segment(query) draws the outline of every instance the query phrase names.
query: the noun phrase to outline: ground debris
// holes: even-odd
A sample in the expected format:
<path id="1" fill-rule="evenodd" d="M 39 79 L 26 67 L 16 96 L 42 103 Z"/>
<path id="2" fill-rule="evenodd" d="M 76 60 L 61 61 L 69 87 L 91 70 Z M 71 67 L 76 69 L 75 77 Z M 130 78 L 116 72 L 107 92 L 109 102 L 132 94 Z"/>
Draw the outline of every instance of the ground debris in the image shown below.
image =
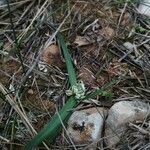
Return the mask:
<path id="1" fill-rule="evenodd" d="M 32 137 L 33 133 L 25 126 L 24 121 L 18 114 L 14 105 L 9 105 L 4 96 L 10 96 L 16 103 L 21 113 L 26 115 L 28 123 L 32 123 L 32 131 L 36 130 L 38 132 L 48 121 L 56 111 L 62 108 L 67 100 L 66 90 L 71 89 L 68 83 L 68 77 L 67 70 L 56 35 L 57 30 L 61 33 L 68 48 L 79 82 L 83 82 L 86 88 L 84 93 L 88 93 L 97 88 L 105 88 L 109 85 L 108 91 L 113 93 L 113 101 L 106 101 L 103 97 L 99 96 L 89 102 L 80 103 L 81 108 L 74 108 L 76 114 L 76 109 L 82 111 L 80 119 L 87 118 L 92 115 L 84 113 L 88 110 L 94 109 L 98 116 L 88 125 L 86 129 L 83 127 L 87 124 L 81 124 L 75 123 L 73 127 L 78 132 L 77 136 L 73 138 L 67 135 L 64 127 L 53 144 L 50 149 L 71 149 L 75 146 L 78 149 L 85 149 L 91 146 L 87 141 L 91 141 L 94 148 L 101 149 L 107 149 L 107 144 L 103 140 L 108 138 L 103 133 L 105 129 L 105 120 L 95 110 L 96 108 L 107 109 L 111 112 L 115 112 L 120 109 L 124 115 L 119 119 L 125 118 L 131 111 L 139 115 L 135 120 L 134 115 L 130 123 L 127 121 L 126 133 L 118 138 L 127 139 L 126 143 L 119 142 L 114 149 L 148 149 L 149 133 L 149 120 L 148 116 L 144 121 L 139 121 L 138 118 L 141 114 L 145 114 L 145 110 L 149 106 L 150 98 L 150 34 L 149 7 L 143 3 L 150 1 L 148 0 L 138 1 L 102 0 L 76 1 L 78 0 L 35 1 L 28 0 L 24 1 L 15 0 L 10 2 L 10 13 L 6 3 L 1 4 L 4 0 L 0 0 L 0 83 L 7 89 L 7 93 L 1 97 L 0 108 L 0 121 L 1 125 L 0 130 L 0 149 L 14 149 L 15 145 L 20 150 Z M 94 128 L 92 128 L 93 122 L 97 119 L 102 121 L 99 125 L 100 138 L 93 140 L 89 133 L 90 126 L 95 134 Z M 142 109 L 129 105 L 135 103 L 137 99 L 142 103 L 146 104 L 141 107 Z M 114 124 L 116 130 L 121 128 L 117 124 L 119 115 L 113 119 L 117 120 Z M 76 141 L 82 138 L 81 144 L 74 145 L 70 139 Z M 114 113 L 109 113 L 106 123 L 106 127 L 111 114 Z M 76 138 L 81 134 L 81 138 Z M 100 129 L 103 125 L 104 129 Z"/>

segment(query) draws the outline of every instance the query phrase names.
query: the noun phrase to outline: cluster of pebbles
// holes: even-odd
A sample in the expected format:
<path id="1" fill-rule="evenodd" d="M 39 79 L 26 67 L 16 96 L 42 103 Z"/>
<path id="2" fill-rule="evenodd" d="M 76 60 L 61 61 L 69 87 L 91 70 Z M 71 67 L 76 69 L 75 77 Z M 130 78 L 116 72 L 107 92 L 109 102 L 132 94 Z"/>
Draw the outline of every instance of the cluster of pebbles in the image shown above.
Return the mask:
<path id="1" fill-rule="evenodd" d="M 96 107 L 75 111 L 70 118 L 68 122 L 68 126 L 67 131 L 68 134 L 71 138 L 75 145 L 79 145 L 86 144 L 88 145 L 94 143 L 92 147 L 96 147 L 96 143 L 97 143 L 102 140 L 106 147 L 111 148 L 109 149 L 116 148 L 118 144 L 123 145 L 128 142 L 129 139 L 126 136 L 128 130 L 131 126 L 137 129 L 138 131 L 137 135 L 141 136 L 140 134 L 145 135 L 143 136 L 149 138 L 150 134 L 150 124 L 148 125 L 146 129 L 145 130 L 144 124 L 150 115 L 150 107 L 149 103 L 141 102 L 141 100 L 135 100 L 133 101 L 121 101 L 114 104 L 109 110 L 105 108 L 101 107 Z M 141 125 L 137 124 L 137 123 L 141 122 Z"/>

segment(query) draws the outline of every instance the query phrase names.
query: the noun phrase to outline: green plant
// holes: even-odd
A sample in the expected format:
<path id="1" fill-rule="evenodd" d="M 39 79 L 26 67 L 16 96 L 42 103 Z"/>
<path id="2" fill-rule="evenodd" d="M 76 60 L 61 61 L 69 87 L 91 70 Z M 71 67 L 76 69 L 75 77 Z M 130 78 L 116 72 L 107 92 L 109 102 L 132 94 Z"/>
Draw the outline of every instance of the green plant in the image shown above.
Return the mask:
<path id="1" fill-rule="evenodd" d="M 94 98 L 98 95 L 111 98 L 109 97 L 113 96 L 109 93 L 100 89 L 98 89 L 91 93 L 92 94 L 85 95 L 85 91 L 83 83 L 81 82 L 78 83 L 76 78 L 75 71 L 72 64 L 71 57 L 69 53 L 63 37 L 59 32 L 57 35 L 57 39 L 64 56 L 66 64 L 69 80 L 70 85 L 71 87 L 69 91 L 70 96 L 66 103 L 60 111 L 54 115 L 48 124 L 26 145 L 25 150 L 31 150 L 39 144 L 44 140 L 48 139 L 48 142 L 53 142 L 53 141 L 58 134 L 62 127 L 62 122 L 65 123 L 66 123 L 72 113 L 71 109 L 72 110 L 75 106 L 76 107 L 79 102 L 85 100 L 92 98 Z"/>
<path id="2" fill-rule="evenodd" d="M 134 31 L 138 33 L 141 33 L 142 34 L 146 32 L 147 30 L 144 28 L 139 24 L 137 25 L 135 25 Z"/>

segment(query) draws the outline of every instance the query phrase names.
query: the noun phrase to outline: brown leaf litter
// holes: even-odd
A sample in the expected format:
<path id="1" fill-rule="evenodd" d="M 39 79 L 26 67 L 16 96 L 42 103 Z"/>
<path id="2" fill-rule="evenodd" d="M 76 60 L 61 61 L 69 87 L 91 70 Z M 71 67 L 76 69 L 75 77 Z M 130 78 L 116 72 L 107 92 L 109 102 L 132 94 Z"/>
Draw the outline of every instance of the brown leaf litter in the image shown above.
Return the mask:
<path id="1" fill-rule="evenodd" d="M 127 74 L 129 70 L 127 66 L 127 63 L 122 63 L 118 62 L 118 60 L 117 59 L 113 59 L 112 62 L 109 63 L 106 69 L 106 70 L 111 78 L 115 77 L 116 76 L 123 76 L 127 75 Z"/>
<path id="2" fill-rule="evenodd" d="M 41 97 L 43 98 L 39 98 L 39 95 L 35 89 L 34 91 L 31 87 L 27 92 L 27 97 L 29 105 L 31 105 L 38 109 L 38 110 L 46 112 L 46 111 L 53 112 L 55 108 L 55 104 L 54 101 L 51 100 L 47 98 Z"/>
<path id="3" fill-rule="evenodd" d="M 60 67 L 60 68 L 64 67 L 64 63 L 63 63 L 59 48 L 56 44 L 53 44 L 51 45 L 43 51 L 42 57 L 42 61 L 47 64 L 49 65 L 56 66 Z"/>

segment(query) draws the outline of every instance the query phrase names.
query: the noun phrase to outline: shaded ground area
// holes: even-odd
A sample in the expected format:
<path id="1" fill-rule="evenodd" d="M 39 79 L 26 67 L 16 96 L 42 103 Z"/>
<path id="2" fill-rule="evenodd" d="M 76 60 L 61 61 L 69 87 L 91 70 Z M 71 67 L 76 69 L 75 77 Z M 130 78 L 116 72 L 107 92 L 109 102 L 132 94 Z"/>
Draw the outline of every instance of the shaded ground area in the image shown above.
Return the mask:
<path id="1" fill-rule="evenodd" d="M 42 1 L 44 0 L 32 1 L 29 0 L 21 1 L 17 1 L 10 3 L 10 13 L 7 5 L 0 6 L 0 84 L 6 87 L 5 92 L 10 96 L 13 101 L 17 102 L 21 112 L 26 116 L 33 127 L 37 132 L 42 128 L 55 112 L 57 107 L 58 110 L 64 105 L 66 97 L 65 92 L 69 87 L 65 64 L 62 53 L 60 51 L 54 33 L 58 30 L 61 32 L 65 39 L 71 54 L 75 70 L 79 80 L 82 80 L 86 86 L 87 92 L 91 91 L 97 87 L 101 88 L 109 84 L 113 84 L 109 90 L 114 95 L 112 101 L 106 101 L 99 97 L 95 100 L 97 105 L 110 108 L 116 101 L 142 99 L 140 101 L 149 102 L 150 96 L 150 31 L 150 22 L 147 17 L 139 14 L 137 10 L 138 2 L 132 1 L 125 2 L 117 0 L 101 1 L 75 1 L 71 0 L 51 1 Z M 13 149 L 22 148 L 31 138 L 33 133 L 26 128 L 24 124 L 24 120 L 18 114 L 18 112 L 13 109 L 11 104 L 7 102 L 3 96 L 1 96 L 0 107 L 0 147 L 3 149 Z M 72 145 L 66 142 L 66 136 L 63 130 L 52 145 L 52 149 L 71 149 Z M 130 139 L 128 144 L 133 147 L 137 144 L 141 137 L 133 137 L 134 133 L 139 131 L 130 128 L 126 136 Z M 84 103 L 81 107 L 91 107 L 95 104 L 91 104 Z M 148 118 L 143 125 L 148 126 Z M 144 140 L 140 146 L 148 140 Z M 103 147 L 105 150 L 105 143 Z"/>

